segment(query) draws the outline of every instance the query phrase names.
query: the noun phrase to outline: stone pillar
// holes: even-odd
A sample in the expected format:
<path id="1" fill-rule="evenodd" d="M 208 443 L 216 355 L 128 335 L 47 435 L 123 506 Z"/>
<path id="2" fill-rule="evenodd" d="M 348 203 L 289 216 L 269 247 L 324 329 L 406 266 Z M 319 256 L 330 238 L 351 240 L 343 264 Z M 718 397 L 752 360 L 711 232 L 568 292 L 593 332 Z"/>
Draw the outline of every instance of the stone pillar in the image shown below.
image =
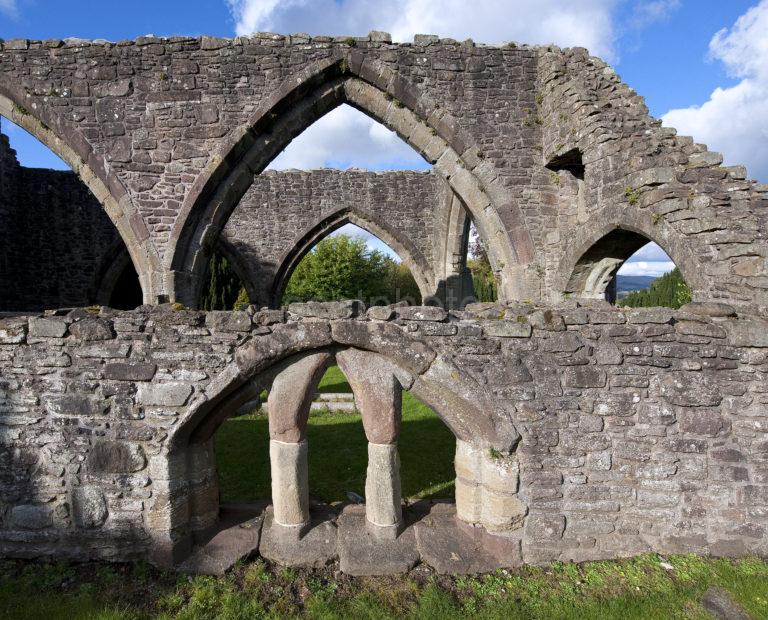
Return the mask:
<path id="1" fill-rule="evenodd" d="M 465 522 L 482 525 L 486 530 L 494 532 L 506 532 L 519 529 L 528 510 L 518 497 L 519 475 L 519 466 L 515 455 L 504 455 L 489 448 L 482 448 L 458 439 L 455 459 L 456 477 L 456 501 L 457 517 Z"/>
<path id="2" fill-rule="evenodd" d="M 469 443 L 456 438 L 455 467 L 456 474 L 455 485 L 455 497 L 457 517 L 463 521 L 473 524 L 479 523 L 481 519 L 482 497 L 480 451 Z"/>
<path id="3" fill-rule="evenodd" d="M 270 439 L 270 451 L 272 498 L 274 514 L 274 522 L 279 525 L 291 527 L 300 527 L 309 523 L 308 474 L 308 453 L 306 440 L 293 443 L 288 443 Z"/>
<path id="4" fill-rule="evenodd" d="M 365 491 L 366 505 L 366 518 L 372 524 L 379 527 L 396 528 L 401 524 L 402 518 L 401 501 L 400 462 L 397 444 L 379 444 L 368 442 L 368 462 Z"/>
<path id="5" fill-rule="evenodd" d="M 326 351 L 307 355 L 297 360 L 289 360 L 276 374 L 267 400 L 269 421 L 272 498 L 275 524 L 288 527 L 300 527 L 310 522 L 308 484 L 308 448 L 305 436 L 310 407 L 316 386 L 331 357 Z"/>
<path id="6" fill-rule="evenodd" d="M 355 395 L 356 404 L 362 416 L 365 433 L 369 442 L 368 451 L 369 460 L 366 481 L 366 518 L 374 534 L 386 537 L 396 537 L 402 524 L 402 506 L 399 457 L 397 445 L 401 421 L 401 385 L 396 376 L 397 369 L 384 358 L 376 354 L 353 349 L 349 349 L 337 354 L 337 362 L 349 381 Z"/>

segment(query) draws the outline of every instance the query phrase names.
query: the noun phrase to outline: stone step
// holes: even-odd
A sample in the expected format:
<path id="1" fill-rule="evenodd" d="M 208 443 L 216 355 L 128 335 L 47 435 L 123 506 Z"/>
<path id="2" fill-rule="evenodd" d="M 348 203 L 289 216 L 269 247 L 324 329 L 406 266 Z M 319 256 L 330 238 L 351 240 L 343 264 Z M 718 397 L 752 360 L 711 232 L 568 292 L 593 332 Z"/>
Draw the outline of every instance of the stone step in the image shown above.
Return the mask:
<path id="1" fill-rule="evenodd" d="M 324 402 L 328 401 L 335 402 L 354 402 L 354 393 L 316 393 L 314 401 L 317 402 Z"/>
<path id="2" fill-rule="evenodd" d="M 314 401 L 310 406 L 310 412 L 320 412 L 329 411 L 333 413 L 352 412 L 356 410 L 355 402 L 318 401 Z"/>
<path id="3" fill-rule="evenodd" d="M 495 535 L 456 519 L 455 504 L 449 502 L 421 500 L 405 508 L 403 525 L 396 537 L 384 536 L 367 523 L 364 504 L 336 504 L 329 506 L 313 501 L 311 507 L 312 522 L 300 530 L 274 525 L 271 506 L 257 505 L 222 505 L 220 522 L 207 533 L 188 559 L 177 567 L 180 571 L 217 575 L 223 574 L 240 559 L 258 553 L 263 557 L 282 565 L 298 567 L 323 567 L 338 557 L 342 572 L 357 576 L 398 574 L 407 572 L 420 561 L 430 565 L 440 574 L 475 574 L 522 565 L 520 530 L 508 535 Z"/>
<path id="4" fill-rule="evenodd" d="M 192 553 L 177 569 L 183 572 L 221 576 L 239 560 L 247 557 L 258 551 L 264 519 L 265 501 L 257 504 L 223 504 L 220 508 L 220 518 L 216 524 L 196 537 L 197 543 Z"/>

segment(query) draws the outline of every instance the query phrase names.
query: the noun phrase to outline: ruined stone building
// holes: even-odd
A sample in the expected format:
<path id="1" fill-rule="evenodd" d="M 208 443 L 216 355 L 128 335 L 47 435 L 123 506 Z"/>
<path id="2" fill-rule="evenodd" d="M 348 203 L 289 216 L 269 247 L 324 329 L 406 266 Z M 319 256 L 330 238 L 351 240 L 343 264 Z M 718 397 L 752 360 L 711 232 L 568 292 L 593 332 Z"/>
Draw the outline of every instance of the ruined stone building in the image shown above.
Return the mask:
<path id="1" fill-rule="evenodd" d="M 145 558 L 167 566 L 215 564 L 216 533 L 229 530 L 220 510 L 213 434 L 241 405 L 268 387 L 272 506 L 249 516 L 257 526 L 239 530 L 244 545 L 282 563 L 318 564 L 336 557 L 350 574 L 405 571 L 420 560 L 448 572 L 486 570 L 520 563 L 621 557 L 651 551 L 727 555 L 768 554 L 768 351 L 767 188 L 747 179 L 743 166 L 724 167 L 721 156 L 661 125 L 610 67 L 584 50 L 509 45 L 494 47 L 427 36 L 396 45 L 382 32 L 361 39 L 260 34 L 232 39 L 143 37 L 130 42 L 9 40 L 0 44 L 0 114 L 25 128 L 67 162 L 74 174 L 20 167 L 5 137 L 0 145 L 0 554 L 17 557 Z M 318 239 L 348 221 L 369 230 L 399 252 L 432 307 L 364 307 L 356 302 L 279 306 L 291 270 Z M 309 401 L 323 370 L 336 360 L 353 387 L 370 448 L 365 507 L 339 510 L 308 505 L 306 429 Z M 434 166 L 429 172 L 263 171 L 288 143 L 316 120 L 343 103 L 353 106 L 394 131 Z M 397 447 L 401 390 L 409 390 L 435 410 L 457 439 L 455 504 L 402 510 Z M 694 300 L 679 310 L 616 308 L 604 300 L 620 264 L 651 239 L 680 267 Z M 242 312 L 201 312 L 196 309 L 212 252 L 229 256 L 255 305 Z M 499 304 L 464 304 L 472 293 L 465 266 L 469 221 L 474 223 L 499 282 Z"/>

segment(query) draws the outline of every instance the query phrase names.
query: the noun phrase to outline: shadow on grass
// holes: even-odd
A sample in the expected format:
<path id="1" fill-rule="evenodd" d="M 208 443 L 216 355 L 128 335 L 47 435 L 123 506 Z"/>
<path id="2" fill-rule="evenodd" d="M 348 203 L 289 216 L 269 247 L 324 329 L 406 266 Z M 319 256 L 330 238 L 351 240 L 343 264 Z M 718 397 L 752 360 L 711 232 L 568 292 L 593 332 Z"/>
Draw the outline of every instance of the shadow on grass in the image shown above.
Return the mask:
<path id="1" fill-rule="evenodd" d="M 325 414 L 311 415 L 307 433 L 309 445 L 309 477 L 310 495 L 326 502 L 346 500 L 346 493 L 350 490 L 363 496 L 367 463 L 367 444 L 359 414 Z M 402 491 L 404 497 L 439 498 L 453 499 L 454 473 L 453 461 L 455 446 L 454 437 L 440 419 L 426 407 L 408 395 L 404 395 L 403 425 L 399 443 L 401 462 Z M 266 416 L 250 415 L 229 420 L 223 424 L 216 436 L 216 449 L 222 502 L 250 502 L 271 497 L 269 468 L 268 423 Z"/>

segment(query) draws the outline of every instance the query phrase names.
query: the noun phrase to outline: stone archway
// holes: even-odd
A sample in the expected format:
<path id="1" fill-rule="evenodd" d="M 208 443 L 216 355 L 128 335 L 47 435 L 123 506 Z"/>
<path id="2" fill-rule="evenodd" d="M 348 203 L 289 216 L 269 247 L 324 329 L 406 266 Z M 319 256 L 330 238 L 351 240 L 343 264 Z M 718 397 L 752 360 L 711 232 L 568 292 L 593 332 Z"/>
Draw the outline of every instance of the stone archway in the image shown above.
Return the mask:
<path id="1" fill-rule="evenodd" d="M 172 491 L 167 500 L 180 509 L 171 512 L 164 510 L 165 502 L 159 505 L 153 535 L 156 537 L 156 561 L 167 564 L 178 561 L 189 554 L 195 533 L 211 527 L 218 518 L 217 484 L 212 438 L 221 423 L 266 386 L 283 382 L 289 391 L 280 401 L 286 410 L 284 430 L 296 424 L 301 428 L 301 406 L 308 405 L 306 398 L 330 358 L 343 354 L 353 388 L 384 374 L 432 408 L 457 438 L 457 515 L 466 522 L 482 524 L 489 529 L 520 528 L 525 508 L 517 499 L 489 504 L 484 508 L 484 494 L 499 494 L 500 478 L 510 483 L 502 494 L 517 497 L 517 459 L 513 451 L 519 436 L 507 412 L 482 390 L 482 386 L 424 343 L 406 335 L 402 329 L 388 323 L 336 320 L 280 325 L 269 335 L 247 341 L 238 350 L 235 361 L 213 379 L 204 392 L 199 394 L 171 431 L 162 454 L 156 457 L 160 479 L 165 478 Z M 273 468 L 285 461 L 286 455 L 301 460 L 301 452 L 290 445 L 274 457 Z M 275 436 L 288 442 L 301 442 L 300 434 Z M 354 372 L 361 359 L 372 365 L 366 372 Z M 513 511 L 508 516 L 496 512 L 491 504 Z M 294 508 L 303 506 L 299 500 L 287 503 Z M 378 449 L 389 454 L 392 449 Z"/>
<path id="2" fill-rule="evenodd" d="M 436 291 L 435 277 L 426 259 L 416 247 L 384 222 L 375 221 L 371 215 L 354 208 L 343 208 L 315 224 L 280 260 L 268 306 L 278 306 L 292 273 L 301 260 L 320 240 L 345 224 L 351 223 L 373 234 L 393 249 L 409 269 L 417 284 L 423 300 L 433 296 Z"/>
<path id="3" fill-rule="evenodd" d="M 24 99 L 16 94 L 12 88 L 0 84 L 0 114 L 26 130 L 69 165 L 100 203 L 116 228 L 126 247 L 140 280 L 145 303 L 156 302 L 155 295 L 159 283 L 155 281 L 160 268 L 159 257 L 149 238 L 149 233 L 139 212 L 133 205 L 129 194 L 116 176 L 110 172 L 103 159 L 96 156 L 87 141 L 80 133 L 71 131 L 64 137 L 55 130 L 59 126 L 56 117 L 44 109 L 27 110 L 24 106 Z"/>
<path id="4" fill-rule="evenodd" d="M 254 174 L 260 173 L 285 147 L 291 140 L 322 116 L 343 103 L 348 103 L 397 133 L 400 137 L 432 163 L 471 212 L 480 233 L 489 243 L 489 257 L 502 282 L 502 294 L 509 298 L 517 298 L 520 284 L 515 266 L 529 261 L 533 255 L 532 243 L 519 213 L 511 219 L 519 223 L 514 231 L 507 231 L 502 223 L 497 207 L 484 186 L 496 184 L 495 176 L 477 154 L 478 149 L 449 116 L 430 101 L 419 98 L 419 92 L 386 67 L 364 62 L 352 53 L 348 57 L 323 61 L 304 70 L 265 102 L 251 119 L 209 164 L 189 193 L 173 230 L 166 265 L 172 280 L 168 288 L 175 290 L 177 299 L 189 305 L 194 303 L 206 257 L 230 214 L 249 186 Z M 498 196 L 504 193 L 497 188 L 493 190 Z"/>
<path id="5" fill-rule="evenodd" d="M 570 245 L 560 262 L 555 282 L 555 290 L 561 295 L 602 299 L 608 284 L 622 264 L 640 248 L 650 242 L 655 242 L 665 251 L 679 269 L 687 284 L 691 287 L 695 300 L 705 299 L 708 294 L 708 285 L 700 269 L 700 264 L 684 238 L 668 224 L 661 222 L 655 224 L 647 214 L 634 216 L 626 213 L 619 217 L 608 217 L 606 222 L 595 226 L 585 225 L 584 230 L 589 232 L 580 238 L 581 243 Z"/>

